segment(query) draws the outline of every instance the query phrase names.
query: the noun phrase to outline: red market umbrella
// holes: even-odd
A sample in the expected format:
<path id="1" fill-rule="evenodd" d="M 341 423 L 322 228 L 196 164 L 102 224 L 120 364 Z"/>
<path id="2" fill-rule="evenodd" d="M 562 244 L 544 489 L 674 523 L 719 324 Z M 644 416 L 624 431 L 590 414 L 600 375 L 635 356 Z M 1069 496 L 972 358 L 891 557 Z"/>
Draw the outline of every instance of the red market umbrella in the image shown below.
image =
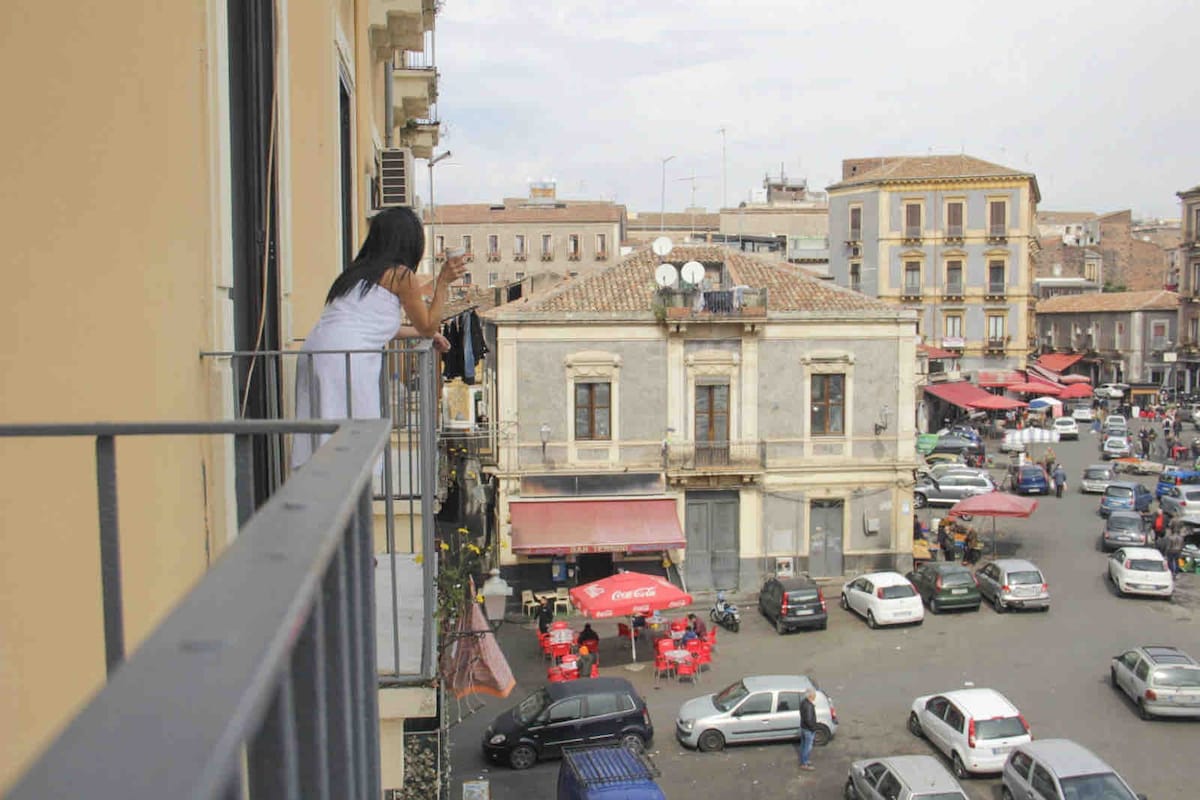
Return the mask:
<path id="1" fill-rule="evenodd" d="M 962 499 L 949 510 L 949 516 L 976 516 L 993 517 L 993 557 L 996 549 L 995 517 L 1006 517 L 1027 518 L 1035 511 L 1038 505 L 1037 501 L 1031 498 L 995 491 Z"/>
<path id="2" fill-rule="evenodd" d="M 984 410 L 1006 410 L 1026 407 L 1026 403 L 1012 399 L 996 395 L 991 395 L 990 397 L 981 399 L 977 401 L 972 401 L 967 404 L 972 408 Z"/>
<path id="3" fill-rule="evenodd" d="M 621 572 L 606 578 L 572 588 L 569 593 L 573 606 L 587 617 L 601 619 L 639 614 L 648 615 L 654 611 L 689 606 L 693 601 L 691 596 L 661 577 L 635 572 Z M 636 662 L 636 646 L 632 637 L 633 657 Z"/>
<path id="4" fill-rule="evenodd" d="M 1093 389 L 1089 384 L 1083 383 L 1072 383 L 1063 388 L 1058 396 L 1061 399 L 1073 399 L 1090 398 L 1093 394 Z"/>
<path id="5" fill-rule="evenodd" d="M 1064 389 L 1052 384 L 1042 382 L 1030 381 L 1023 381 L 1005 385 L 1005 389 L 1018 393 L 1058 396 Z"/>
<path id="6" fill-rule="evenodd" d="M 1079 375 L 1063 375 L 1058 378 L 1060 383 L 1067 384 L 1090 384 L 1091 380 L 1087 376 Z"/>

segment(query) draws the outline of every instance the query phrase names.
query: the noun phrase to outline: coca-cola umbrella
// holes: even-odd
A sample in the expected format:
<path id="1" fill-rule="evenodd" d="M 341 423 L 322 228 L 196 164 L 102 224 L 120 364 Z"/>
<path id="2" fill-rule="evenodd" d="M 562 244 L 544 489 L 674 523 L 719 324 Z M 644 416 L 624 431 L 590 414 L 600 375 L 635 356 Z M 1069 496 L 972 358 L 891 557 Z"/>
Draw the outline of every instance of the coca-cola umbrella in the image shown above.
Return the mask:
<path id="1" fill-rule="evenodd" d="M 995 521 L 996 517 L 1006 517 L 1027 518 L 1036 510 L 1038 503 L 1032 498 L 996 491 L 972 496 L 959 501 L 949 510 L 949 517 L 957 516 L 969 518 L 975 516 L 991 517 L 993 522 L 992 553 L 994 558 L 996 550 L 996 540 Z"/>
<path id="2" fill-rule="evenodd" d="M 642 573 L 626 571 L 595 581 L 572 588 L 569 593 L 573 606 L 586 616 L 595 619 L 601 619 L 635 615 L 648 615 L 655 611 L 689 606 L 693 601 L 691 596 L 663 578 Z M 636 662 L 636 642 L 631 636 L 632 656 Z"/>

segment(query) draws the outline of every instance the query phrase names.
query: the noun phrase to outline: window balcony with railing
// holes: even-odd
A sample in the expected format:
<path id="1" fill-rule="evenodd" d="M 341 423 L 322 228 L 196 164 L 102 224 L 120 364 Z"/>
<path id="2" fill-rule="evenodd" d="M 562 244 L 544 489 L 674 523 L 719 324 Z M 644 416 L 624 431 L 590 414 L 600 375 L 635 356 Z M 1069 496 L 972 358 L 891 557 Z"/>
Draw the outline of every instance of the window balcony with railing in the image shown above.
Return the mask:
<path id="1" fill-rule="evenodd" d="M 920 283 L 910 282 L 906 282 L 901 290 L 901 300 L 921 300 L 923 293 Z"/>
<path id="2" fill-rule="evenodd" d="M 380 418 L 349 420 L 236 419 L 223 421 L 0 425 L 0 446 L 18 437 L 34 443 L 69 438 L 93 440 L 100 566 L 96 580 L 109 680 L 16 781 L 7 796 L 13 800 L 86 794 L 97 797 L 381 797 L 379 692 L 397 686 L 433 687 L 437 672 L 436 569 L 434 535 L 436 373 L 432 348 L 425 342 L 416 348 L 381 352 L 302 354 L 297 351 L 203 354 L 204 360 L 230 372 L 230 386 L 257 379 L 282 390 L 281 375 L 294 373 L 294 359 L 336 357 L 350 373 L 374 365 L 381 387 Z M 126 654 L 121 550 L 137 544 L 122 538 L 117 510 L 129 507 L 118 495 L 116 453 L 124 446 L 144 449 L 165 436 L 229 439 L 238 532 L 207 571 L 130 654 Z M 311 440 L 315 450 L 303 469 L 289 473 L 285 453 L 297 439 Z M 376 520 L 380 502 L 385 508 L 382 538 Z"/>
<path id="3" fill-rule="evenodd" d="M 948 299 L 962 300 L 964 296 L 964 285 L 960 282 L 955 282 L 946 284 L 944 292 L 944 298 Z"/>
<path id="4" fill-rule="evenodd" d="M 1172 346 L 1172 342 L 1169 337 L 1163 336 L 1153 336 L 1151 339 L 1151 349 L 1155 351 L 1165 351 L 1170 350 Z"/>
<path id="5" fill-rule="evenodd" d="M 767 288 L 733 287 L 724 289 L 707 289 L 699 288 L 685 289 L 661 288 L 655 295 L 655 313 L 664 319 L 679 320 L 695 319 L 718 320 L 726 319 L 732 321 L 744 319 L 765 317 L 767 310 Z"/>
<path id="6" fill-rule="evenodd" d="M 1003 352 L 1010 338 L 1004 335 L 989 335 L 985 341 L 985 349 L 990 352 Z"/>
<path id="7" fill-rule="evenodd" d="M 963 225 L 948 225 L 946 229 L 945 237 L 948 242 L 962 243 L 965 234 Z"/>
<path id="8" fill-rule="evenodd" d="M 1002 281 L 989 281 L 985 289 L 985 299 L 1003 299 L 1006 295 L 1006 284 Z"/>
<path id="9" fill-rule="evenodd" d="M 920 226 L 913 226 L 905 225 L 903 231 L 903 240 L 905 244 L 919 244 L 922 240 L 922 230 Z"/>
<path id="10" fill-rule="evenodd" d="M 988 241 L 991 243 L 1002 243 L 1007 241 L 1008 231 L 1006 225 L 1000 224 L 990 224 L 988 230 Z"/>
<path id="11" fill-rule="evenodd" d="M 431 109 L 438 99 L 438 73 L 435 65 L 432 32 L 425 32 L 420 48 L 395 51 L 392 61 L 393 104 L 397 121 L 413 119 L 429 119 Z"/>
<path id="12" fill-rule="evenodd" d="M 668 442 L 664 447 L 664 469 L 673 474 L 702 472 L 751 473 L 763 472 L 766 462 L 765 441 L 697 441 L 693 442 Z"/>

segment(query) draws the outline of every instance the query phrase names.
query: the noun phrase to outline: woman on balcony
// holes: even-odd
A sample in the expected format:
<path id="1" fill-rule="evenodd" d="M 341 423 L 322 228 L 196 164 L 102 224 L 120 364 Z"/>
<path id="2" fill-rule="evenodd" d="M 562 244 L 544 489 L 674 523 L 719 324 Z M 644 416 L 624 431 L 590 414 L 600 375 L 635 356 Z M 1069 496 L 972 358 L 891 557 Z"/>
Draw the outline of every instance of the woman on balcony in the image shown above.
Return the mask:
<path id="1" fill-rule="evenodd" d="M 422 223 L 410 208 L 398 207 L 385 210 L 373 218 L 367 237 L 351 266 L 337 277 L 328 292 L 322 315 L 305 340 L 299 359 L 296 371 L 296 417 L 302 419 L 380 418 L 383 414 L 380 393 L 381 350 L 394 338 L 432 337 L 436 349 L 443 353 L 450 345 L 438 332 L 449 285 L 462 276 L 466 266 L 461 253 L 447 259 L 433 284 L 430 301 L 423 299 L 429 285 L 419 282 L 415 273 L 423 255 L 425 240 Z M 293 469 L 302 466 L 326 437 L 295 436 L 291 461 Z M 348 371 L 345 351 L 371 351 L 352 354 Z M 351 403 L 347 410 L 347 384 Z"/>

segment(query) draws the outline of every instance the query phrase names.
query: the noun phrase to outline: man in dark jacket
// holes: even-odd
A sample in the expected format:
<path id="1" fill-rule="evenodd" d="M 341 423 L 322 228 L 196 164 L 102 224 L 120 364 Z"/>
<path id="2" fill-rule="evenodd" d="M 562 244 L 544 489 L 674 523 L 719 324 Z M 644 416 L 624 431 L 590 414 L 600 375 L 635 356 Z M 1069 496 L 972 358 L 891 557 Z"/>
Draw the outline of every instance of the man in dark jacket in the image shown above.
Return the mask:
<path id="1" fill-rule="evenodd" d="M 800 713 L 801 735 L 799 756 L 800 760 L 799 769 L 807 771 L 811 771 L 815 769 L 810 762 L 811 753 L 817 728 L 816 714 L 814 702 L 816 694 L 814 689 L 809 688 L 800 703 Z"/>
<path id="2" fill-rule="evenodd" d="M 536 616 L 539 632 L 543 634 L 547 633 L 550 625 L 553 621 L 554 615 L 554 608 L 550 603 L 548 598 L 544 597 L 540 599 L 540 603 Z"/>

